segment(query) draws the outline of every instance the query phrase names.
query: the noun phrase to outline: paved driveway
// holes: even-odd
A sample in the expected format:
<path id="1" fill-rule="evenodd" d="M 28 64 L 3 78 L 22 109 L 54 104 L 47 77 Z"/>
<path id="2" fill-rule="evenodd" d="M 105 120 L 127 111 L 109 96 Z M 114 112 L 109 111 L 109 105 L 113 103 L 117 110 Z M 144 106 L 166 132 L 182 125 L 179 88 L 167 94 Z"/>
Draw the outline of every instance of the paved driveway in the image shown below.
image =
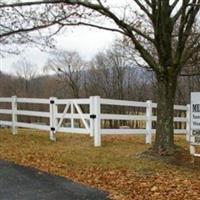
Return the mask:
<path id="1" fill-rule="evenodd" d="M 47 173 L 42 172 L 35 169 L 21 166 L 15 164 L 0 160 L 0 200 L 106 200 L 107 194 L 99 190 L 75 183 L 71 181 L 61 177 L 51 175 Z"/>

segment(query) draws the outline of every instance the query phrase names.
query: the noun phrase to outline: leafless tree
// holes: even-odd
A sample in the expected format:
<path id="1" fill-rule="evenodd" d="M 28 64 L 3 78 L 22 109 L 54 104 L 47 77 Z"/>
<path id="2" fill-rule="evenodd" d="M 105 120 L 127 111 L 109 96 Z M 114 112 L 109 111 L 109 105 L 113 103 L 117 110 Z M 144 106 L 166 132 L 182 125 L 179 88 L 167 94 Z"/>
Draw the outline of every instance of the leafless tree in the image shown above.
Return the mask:
<path id="1" fill-rule="evenodd" d="M 70 88 L 70 95 L 68 95 L 69 98 L 69 96 L 77 98 L 81 97 L 80 96 L 80 90 L 81 84 L 83 80 L 82 75 L 84 71 L 84 63 L 81 58 L 77 52 L 61 51 L 57 52 L 54 52 L 48 62 L 44 68 L 45 71 L 51 71 L 56 72 L 61 82 L 61 87 L 64 89 Z M 65 92 L 67 92 L 66 89 Z"/>
<path id="2" fill-rule="evenodd" d="M 14 63 L 13 64 L 12 66 L 18 79 L 18 82 L 16 86 L 16 94 L 20 96 L 29 96 L 30 93 L 28 92 L 30 85 L 31 80 L 35 78 L 37 75 L 37 66 L 35 64 L 28 62 L 24 57 L 23 59 L 18 61 Z"/>

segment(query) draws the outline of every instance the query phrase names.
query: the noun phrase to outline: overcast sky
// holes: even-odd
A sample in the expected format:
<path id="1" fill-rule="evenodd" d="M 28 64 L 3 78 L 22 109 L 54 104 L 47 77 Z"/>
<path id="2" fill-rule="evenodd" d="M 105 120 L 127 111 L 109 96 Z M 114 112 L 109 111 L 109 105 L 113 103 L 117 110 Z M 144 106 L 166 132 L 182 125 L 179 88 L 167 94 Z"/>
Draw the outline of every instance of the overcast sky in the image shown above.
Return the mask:
<path id="1" fill-rule="evenodd" d="M 106 49 L 111 45 L 115 38 L 120 36 L 111 32 L 83 27 L 79 27 L 72 30 L 72 29 L 56 37 L 56 40 L 57 48 L 67 50 L 78 51 L 82 58 L 87 60 L 90 59 L 95 56 L 95 54 Z M 4 58 L 0 58 L 1 60 L 0 65 L 0 69 L 5 72 L 12 73 L 15 71 L 13 64 L 14 63 L 25 58 L 29 62 L 36 64 L 39 71 L 41 72 L 42 67 L 44 66 L 48 58 L 48 52 L 43 52 L 36 48 L 29 48 L 24 52 L 19 55 L 9 55 Z"/>
<path id="2" fill-rule="evenodd" d="M 120 37 L 120 34 L 115 33 L 107 31 L 99 30 L 86 27 L 77 27 L 70 30 L 61 35 L 57 36 L 57 48 L 60 49 L 77 51 L 81 55 L 83 59 L 87 59 L 87 60 L 91 58 L 98 52 L 108 48 L 111 45 L 115 38 Z M 13 63 L 15 63 L 20 60 L 25 58 L 29 61 L 37 65 L 39 70 L 43 67 L 46 62 L 48 58 L 48 53 L 41 52 L 39 49 L 34 48 L 30 48 L 23 53 L 17 56 L 13 55 L 10 55 L 5 58 L 0 58 L 0 70 L 10 73 L 14 71 L 13 67 Z M 126 0 L 122 1 L 110 0 L 106 3 L 110 6 L 113 7 L 118 14 L 123 13 L 124 18 L 124 14 L 121 10 L 123 10 L 122 5 L 126 7 L 125 5 L 129 5 L 130 2 Z M 4 2 L 12 2 L 17 0 L 7 0 Z M 102 23 L 106 25 L 104 20 Z M 25 0 L 23 1 L 29 1 Z"/>

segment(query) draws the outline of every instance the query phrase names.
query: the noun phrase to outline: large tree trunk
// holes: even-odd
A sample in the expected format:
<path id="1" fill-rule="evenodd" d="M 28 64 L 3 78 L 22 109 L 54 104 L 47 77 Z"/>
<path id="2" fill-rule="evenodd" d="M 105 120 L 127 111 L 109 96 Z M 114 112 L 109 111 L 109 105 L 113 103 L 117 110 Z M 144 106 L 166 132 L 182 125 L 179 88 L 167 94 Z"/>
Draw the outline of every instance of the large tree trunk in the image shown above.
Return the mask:
<path id="1" fill-rule="evenodd" d="M 158 93 L 157 101 L 158 105 L 157 110 L 157 118 L 156 131 L 156 135 L 155 142 L 153 147 L 153 151 L 160 154 L 160 155 L 172 153 L 174 149 L 175 145 L 174 144 L 174 122 L 173 124 L 174 111 L 173 107 L 175 102 L 175 98 L 176 88 L 177 83 L 176 78 L 172 77 L 174 78 L 163 76 L 157 76 L 157 95 Z"/>

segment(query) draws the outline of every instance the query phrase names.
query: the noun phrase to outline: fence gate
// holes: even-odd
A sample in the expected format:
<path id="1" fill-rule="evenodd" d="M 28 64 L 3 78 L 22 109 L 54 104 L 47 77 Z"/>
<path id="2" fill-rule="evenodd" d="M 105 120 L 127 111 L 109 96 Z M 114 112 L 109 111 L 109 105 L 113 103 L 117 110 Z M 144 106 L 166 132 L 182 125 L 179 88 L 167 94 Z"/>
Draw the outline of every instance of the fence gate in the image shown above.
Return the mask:
<path id="1" fill-rule="evenodd" d="M 56 140 L 56 133 L 60 131 L 64 132 L 73 133 L 80 133 L 93 135 L 91 132 L 90 124 L 89 119 L 90 121 L 90 114 L 88 113 L 84 113 L 83 110 L 80 105 L 87 105 L 89 106 L 88 110 L 90 110 L 90 103 L 89 99 L 73 100 L 58 100 L 57 98 L 52 97 L 50 100 L 50 139 L 52 140 Z M 65 119 L 70 119 L 70 126 L 62 126 Z M 80 120 L 80 123 L 78 123 L 83 125 L 83 127 L 76 127 L 75 120 L 75 119 Z M 62 113 L 59 113 L 58 108 L 59 105 L 64 105 L 64 109 Z"/>

